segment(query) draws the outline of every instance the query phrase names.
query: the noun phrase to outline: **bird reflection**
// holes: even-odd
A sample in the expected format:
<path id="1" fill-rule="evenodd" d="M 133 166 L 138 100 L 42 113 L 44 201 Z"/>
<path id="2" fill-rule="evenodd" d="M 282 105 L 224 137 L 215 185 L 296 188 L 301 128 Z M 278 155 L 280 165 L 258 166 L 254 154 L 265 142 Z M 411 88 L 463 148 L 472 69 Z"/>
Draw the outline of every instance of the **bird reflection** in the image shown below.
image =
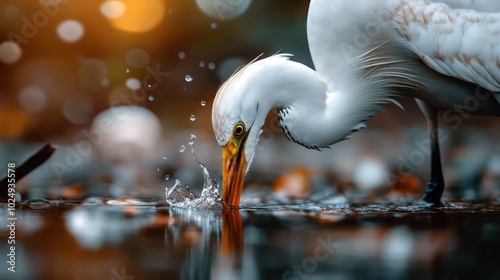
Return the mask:
<path id="1" fill-rule="evenodd" d="M 239 253 L 243 252 L 244 236 L 242 223 L 242 219 L 240 213 L 238 209 L 230 209 L 222 212 L 222 240 L 220 250 L 223 253 Z"/>
<path id="2" fill-rule="evenodd" d="M 232 277 L 242 275 L 242 259 L 244 256 L 244 238 L 242 218 L 238 209 L 233 209 L 210 211 L 199 209 L 178 209 L 172 208 L 169 210 L 171 218 L 179 222 L 168 225 L 166 231 L 166 240 L 169 242 L 173 241 L 172 245 L 176 248 L 182 247 L 187 244 L 189 248 L 187 255 L 187 260 L 183 264 L 181 268 L 181 278 L 194 279 L 202 279 L 206 278 L 221 279 L 237 279 Z M 187 242 L 186 237 L 192 235 L 186 234 L 188 230 L 192 230 L 193 226 L 197 227 L 201 235 L 197 243 Z"/>

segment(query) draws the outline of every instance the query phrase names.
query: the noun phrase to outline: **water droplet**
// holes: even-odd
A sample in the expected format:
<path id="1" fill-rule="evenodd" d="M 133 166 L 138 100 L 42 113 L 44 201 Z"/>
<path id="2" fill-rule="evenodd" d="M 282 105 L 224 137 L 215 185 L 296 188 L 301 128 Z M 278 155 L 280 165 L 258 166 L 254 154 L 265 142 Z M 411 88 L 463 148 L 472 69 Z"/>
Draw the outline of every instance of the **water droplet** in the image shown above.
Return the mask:
<path id="1" fill-rule="evenodd" d="M 165 179 L 167 182 L 170 178 L 170 175 L 165 175 Z"/>
<path id="2" fill-rule="evenodd" d="M 214 70 L 216 67 L 215 63 L 211 62 L 208 63 L 208 67 L 210 70 Z"/>
<path id="3" fill-rule="evenodd" d="M 163 160 L 166 160 L 167 159 L 167 155 L 164 155 L 163 158 Z"/>
<path id="4" fill-rule="evenodd" d="M 185 81 L 188 82 L 192 82 L 193 81 L 193 77 L 189 75 L 186 75 L 185 77 Z"/>
<path id="5" fill-rule="evenodd" d="M 190 118 L 191 121 L 195 121 L 196 120 L 196 116 L 195 115 L 191 115 Z"/>
<path id="6" fill-rule="evenodd" d="M 199 67 L 204 68 L 206 64 L 204 61 L 200 61 L 199 63 Z"/>
<path id="7" fill-rule="evenodd" d="M 155 98 L 151 95 L 149 95 L 148 98 L 149 101 L 154 101 Z"/>
<path id="8" fill-rule="evenodd" d="M 161 171 L 160 170 L 160 168 L 157 168 L 157 172 Z"/>
<path id="9" fill-rule="evenodd" d="M 196 135 L 195 134 L 191 134 L 191 136 L 189 144 L 191 146 L 195 145 L 194 144 L 195 139 L 196 141 Z"/>
<path id="10" fill-rule="evenodd" d="M 180 60 L 181 58 L 181 60 L 185 59 L 186 55 L 184 52 L 179 52 L 178 56 Z"/>
<path id="11" fill-rule="evenodd" d="M 180 147 L 180 151 L 179 149 L 180 153 L 183 153 L 185 151 L 185 147 L 186 146 L 182 145 Z"/>
<path id="12" fill-rule="evenodd" d="M 125 72 L 128 73 L 130 72 L 129 68 L 126 68 Z"/>
<path id="13" fill-rule="evenodd" d="M 206 106 L 206 102 L 205 101 L 201 101 L 201 106 Z"/>
<path id="14" fill-rule="evenodd" d="M 211 23 L 211 28 L 213 29 L 217 29 L 218 28 L 218 24 L 214 22 L 215 23 Z"/>
<path id="15" fill-rule="evenodd" d="M 152 88 L 152 85 L 150 84 L 148 84 L 148 88 Z"/>

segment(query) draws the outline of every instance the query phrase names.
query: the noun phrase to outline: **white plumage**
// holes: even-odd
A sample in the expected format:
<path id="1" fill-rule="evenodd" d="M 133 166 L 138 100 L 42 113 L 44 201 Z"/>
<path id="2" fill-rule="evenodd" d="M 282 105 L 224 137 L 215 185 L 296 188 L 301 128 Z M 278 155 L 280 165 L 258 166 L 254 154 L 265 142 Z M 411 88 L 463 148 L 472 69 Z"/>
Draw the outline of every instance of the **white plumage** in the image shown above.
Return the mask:
<path id="1" fill-rule="evenodd" d="M 481 12 L 471 9 L 475 1 L 442 1 L 452 3 L 452 7 L 445 4 L 428 1 L 390 1 L 390 9 L 394 11 L 388 19 L 394 21 L 398 31 L 409 43 L 413 51 L 431 68 L 442 74 L 477 84 L 491 91 L 500 91 L 500 4 L 496 1 L 487 1 L 490 3 L 488 12 Z M 453 7 L 469 7 L 469 9 L 454 9 Z M 481 5 L 486 7 L 486 0 Z"/>
<path id="2" fill-rule="evenodd" d="M 489 115 L 500 115 L 500 15 L 500 2 L 484 0 L 446 0 L 442 1 L 414 0 L 311 0 L 307 23 L 308 42 L 316 71 L 289 59 L 290 55 L 276 55 L 249 64 L 233 75 L 219 90 L 215 99 L 212 113 L 214 130 L 219 144 L 223 147 L 223 163 L 226 169 L 231 165 L 232 171 L 223 170 L 224 174 L 240 171 L 244 177 L 246 171 L 236 170 L 231 161 L 243 153 L 248 168 L 253 157 L 263 123 L 268 112 L 274 108 L 278 110 L 278 118 L 284 133 L 290 140 L 309 148 L 320 149 L 347 138 L 352 133 L 363 128 L 367 118 L 382 110 L 382 106 L 389 102 L 397 104 L 396 97 L 416 98 L 428 121 L 433 150 L 431 178 L 424 201 L 438 204 L 444 185 L 442 176 L 437 135 L 437 110 L 446 110 L 450 112 Z M 231 188 L 240 189 L 243 183 L 241 177 L 223 176 L 223 193 L 232 193 Z"/>

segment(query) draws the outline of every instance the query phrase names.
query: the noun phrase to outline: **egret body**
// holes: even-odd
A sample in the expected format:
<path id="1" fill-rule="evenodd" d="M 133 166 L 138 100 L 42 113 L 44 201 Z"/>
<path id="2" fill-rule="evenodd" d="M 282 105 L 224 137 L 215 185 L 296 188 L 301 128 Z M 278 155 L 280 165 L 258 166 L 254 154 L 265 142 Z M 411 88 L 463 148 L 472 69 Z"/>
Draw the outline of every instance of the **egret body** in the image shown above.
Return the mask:
<path id="1" fill-rule="evenodd" d="M 388 103 L 398 104 L 396 98 L 415 98 L 427 119 L 431 141 L 431 171 L 429 183 L 423 201 L 439 205 L 444 186 L 440 160 L 436 113 L 440 110 L 480 115 L 500 115 L 500 1 L 478 0 L 312 0 L 308 11 L 307 36 L 315 70 L 291 60 L 289 54 L 280 54 L 252 62 L 239 70 L 222 85 L 215 98 L 212 111 L 212 122 L 217 141 L 222 148 L 223 179 L 222 198 L 231 206 L 238 206 L 246 173 L 251 164 L 265 118 L 270 110 L 277 109 L 280 126 L 288 139 L 307 148 L 320 150 L 347 138 L 353 133 L 365 127 L 365 121 L 378 112 Z M 472 101 L 475 106 L 466 106 Z"/>

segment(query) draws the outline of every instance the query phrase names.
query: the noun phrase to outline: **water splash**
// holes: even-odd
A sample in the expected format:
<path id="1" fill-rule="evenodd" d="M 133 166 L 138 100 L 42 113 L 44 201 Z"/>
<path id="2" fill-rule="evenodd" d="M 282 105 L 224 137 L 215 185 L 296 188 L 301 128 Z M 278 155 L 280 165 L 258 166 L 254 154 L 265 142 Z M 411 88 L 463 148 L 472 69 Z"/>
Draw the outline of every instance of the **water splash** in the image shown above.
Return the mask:
<path id="1" fill-rule="evenodd" d="M 184 208 L 196 208 L 219 209 L 224 208 L 224 202 L 218 192 L 218 183 L 210 174 L 204 164 L 199 161 L 195 152 L 194 143 L 197 135 L 191 134 L 191 136 L 189 144 L 191 148 L 191 152 L 195 161 L 200 167 L 202 169 L 204 181 L 202 191 L 200 197 L 196 196 L 190 189 L 188 185 L 183 184 L 180 180 L 176 180 L 175 184 L 171 187 L 166 189 L 166 200 L 170 205 L 171 207 Z"/>
<path id="2" fill-rule="evenodd" d="M 170 188 L 166 188 L 166 200 L 171 206 L 176 205 L 180 205 L 179 206 L 183 203 L 191 201 L 197 199 L 198 197 L 191 191 L 189 186 L 182 183 L 180 180 L 176 179 L 175 184 L 171 187 Z"/>
<path id="3" fill-rule="evenodd" d="M 203 197 L 207 196 L 216 197 L 220 199 L 221 201 L 223 200 L 219 197 L 218 190 L 218 185 L 217 181 L 213 178 L 211 176 L 207 168 L 198 159 L 195 152 L 194 143 L 196 139 L 196 135 L 192 134 L 191 133 L 191 138 L 189 144 L 190 145 L 194 160 L 195 160 L 202 170 L 204 179 L 204 184 L 203 189 L 201 195 Z"/>

